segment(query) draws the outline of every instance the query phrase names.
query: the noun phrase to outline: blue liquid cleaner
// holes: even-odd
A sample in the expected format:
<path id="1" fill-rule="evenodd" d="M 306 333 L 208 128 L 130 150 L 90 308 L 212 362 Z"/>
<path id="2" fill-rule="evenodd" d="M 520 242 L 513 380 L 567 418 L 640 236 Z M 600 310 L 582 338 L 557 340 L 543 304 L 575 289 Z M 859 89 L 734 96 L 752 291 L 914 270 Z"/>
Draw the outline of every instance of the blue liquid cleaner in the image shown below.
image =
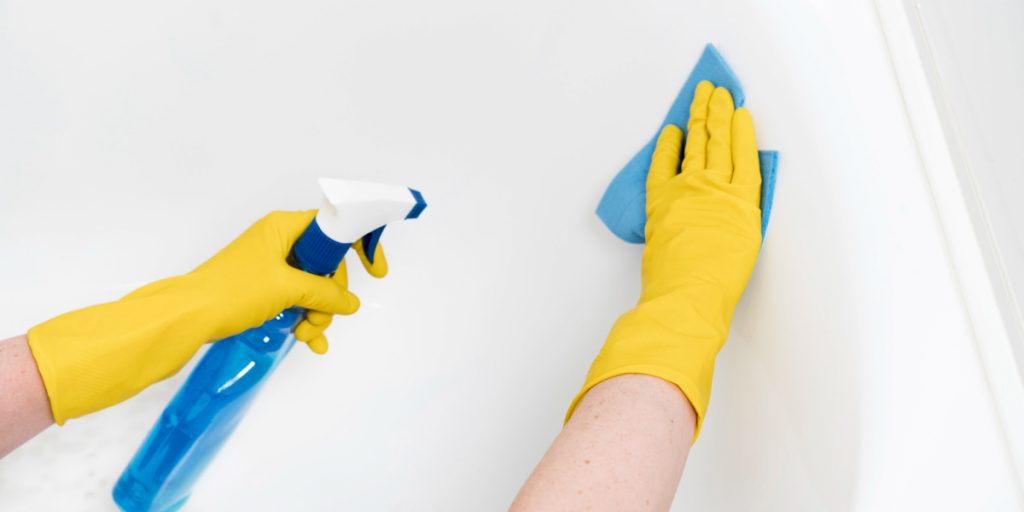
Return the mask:
<path id="1" fill-rule="evenodd" d="M 294 307 L 286 310 L 259 326 L 213 344 L 166 408 L 112 490 L 114 499 L 123 510 L 170 511 L 179 509 L 190 496 L 193 485 L 236 427 L 269 374 L 277 367 L 296 342 L 292 331 L 304 317 L 303 308 Z"/>

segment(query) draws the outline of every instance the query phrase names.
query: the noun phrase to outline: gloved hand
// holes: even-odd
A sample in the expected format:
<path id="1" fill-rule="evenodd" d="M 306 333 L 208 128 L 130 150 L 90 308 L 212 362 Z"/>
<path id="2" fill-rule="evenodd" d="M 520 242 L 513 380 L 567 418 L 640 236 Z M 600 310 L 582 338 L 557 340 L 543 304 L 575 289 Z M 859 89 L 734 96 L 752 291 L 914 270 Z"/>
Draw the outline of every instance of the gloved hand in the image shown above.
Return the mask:
<path id="1" fill-rule="evenodd" d="M 660 134 L 647 178 L 646 241 L 642 262 L 642 291 L 637 305 L 617 320 L 589 372 L 585 384 L 570 406 L 566 422 L 585 393 L 598 383 L 621 374 L 649 374 L 676 384 L 691 403 L 697 415 L 695 440 L 707 408 L 716 356 L 727 337 L 733 312 L 750 276 L 761 245 L 760 172 L 752 118 L 746 109 L 735 110 L 730 92 L 705 81 L 695 90 L 681 170 L 682 131 L 674 125 L 667 125 Z"/>
<path id="2" fill-rule="evenodd" d="M 347 290 L 346 270 L 342 265 L 333 278 L 314 275 L 289 266 L 286 260 L 292 246 L 316 215 L 316 210 L 293 212 L 274 212 L 262 218 L 218 253 L 190 273 L 153 282 L 116 301 L 93 306 L 60 315 L 28 330 L 28 341 L 46 389 L 54 418 L 58 424 L 121 402 L 154 383 L 176 374 L 205 342 L 223 339 L 263 323 L 290 306 L 300 306 L 311 311 L 297 334 L 318 354 L 327 350 L 323 334 L 332 314 L 352 314 L 359 306 L 358 298 Z M 375 265 L 371 265 L 360 251 L 360 257 L 371 274 L 380 277 L 387 271 L 382 252 L 375 254 Z"/>
<path id="3" fill-rule="evenodd" d="M 295 328 L 295 335 L 298 340 L 306 342 L 309 347 L 313 352 L 321 355 L 326 353 L 328 349 L 327 340 L 323 333 L 331 324 L 334 314 L 327 311 L 308 310 L 303 321 Z M 362 243 L 357 242 L 351 246 L 358 255 L 365 270 L 373 277 L 382 278 L 386 276 L 388 268 L 381 244 L 379 243 L 375 246 L 373 262 L 371 263 L 364 251 Z M 332 276 L 340 286 L 347 290 L 348 286 L 346 266 L 344 258 L 340 263 L 338 271 Z"/>

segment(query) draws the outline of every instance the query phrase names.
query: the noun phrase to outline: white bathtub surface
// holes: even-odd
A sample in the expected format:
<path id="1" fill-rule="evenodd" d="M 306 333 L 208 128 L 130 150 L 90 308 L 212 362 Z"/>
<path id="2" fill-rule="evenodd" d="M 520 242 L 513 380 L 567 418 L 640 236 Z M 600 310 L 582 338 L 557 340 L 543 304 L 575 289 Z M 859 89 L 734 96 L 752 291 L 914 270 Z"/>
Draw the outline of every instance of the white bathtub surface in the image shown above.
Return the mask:
<path id="1" fill-rule="evenodd" d="M 560 427 L 562 415 L 616 315 L 632 305 L 638 291 L 640 248 L 617 241 L 592 213 L 608 179 L 652 133 L 705 43 L 713 40 L 742 78 L 762 145 L 782 151 L 775 209 L 760 261 L 735 318 L 731 338 L 721 356 L 709 416 L 680 488 L 675 510 L 1014 510 L 1022 502 L 978 356 L 872 2 L 598 2 L 539 0 L 500 5 L 462 0 L 371 2 L 71 2 L 12 0 L 0 5 L 0 278 L 0 334 L 13 335 L 63 310 L 115 297 L 146 281 L 189 270 L 269 209 L 315 207 L 320 175 L 404 183 L 423 191 L 430 205 L 421 218 L 384 233 L 392 274 L 379 283 L 354 272 L 352 287 L 363 299 L 363 310 L 332 325 L 330 354 L 319 358 L 298 347 L 265 389 L 244 423 L 205 476 L 186 510 L 499 510 L 506 506 Z M 109 489 L 182 378 L 183 373 L 120 406 L 48 431 L 0 462 L 0 510 L 110 510 Z"/>

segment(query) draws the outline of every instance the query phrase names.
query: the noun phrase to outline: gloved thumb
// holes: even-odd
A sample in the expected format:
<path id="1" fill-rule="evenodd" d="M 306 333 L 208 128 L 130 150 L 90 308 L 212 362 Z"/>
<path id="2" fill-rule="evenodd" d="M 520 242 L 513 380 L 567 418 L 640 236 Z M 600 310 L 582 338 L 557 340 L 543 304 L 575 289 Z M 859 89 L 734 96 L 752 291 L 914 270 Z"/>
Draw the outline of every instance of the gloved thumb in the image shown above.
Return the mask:
<path id="1" fill-rule="evenodd" d="M 358 310 L 360 304 L 358 297 L 350 292 L 342 285 L 330 277 L 314 275 L 297 269 L 288 269 L 293 274 L 288 277 L 292 288 L 293 304 L 306 309 L 336 314 L 349 315 Z"/>

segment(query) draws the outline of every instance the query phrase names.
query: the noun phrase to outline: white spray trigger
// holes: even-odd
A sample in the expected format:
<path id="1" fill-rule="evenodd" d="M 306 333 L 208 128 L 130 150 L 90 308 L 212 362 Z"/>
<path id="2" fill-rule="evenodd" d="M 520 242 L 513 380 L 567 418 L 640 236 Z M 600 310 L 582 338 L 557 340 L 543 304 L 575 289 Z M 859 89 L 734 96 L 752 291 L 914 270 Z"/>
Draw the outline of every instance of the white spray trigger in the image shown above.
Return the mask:
<path id="1" fill-rule="evenodd" d="M 353 243 L 372 231 L 395 221 L 403 220 L 410 216 L 414 217 L 425 205 L 421 197 L 407 187 L 376 183 L 321 178 L 319 182 L 324 195 L 324 200 L 316 218 L 317 223 L 325 234 L 339 243 Z"/>

